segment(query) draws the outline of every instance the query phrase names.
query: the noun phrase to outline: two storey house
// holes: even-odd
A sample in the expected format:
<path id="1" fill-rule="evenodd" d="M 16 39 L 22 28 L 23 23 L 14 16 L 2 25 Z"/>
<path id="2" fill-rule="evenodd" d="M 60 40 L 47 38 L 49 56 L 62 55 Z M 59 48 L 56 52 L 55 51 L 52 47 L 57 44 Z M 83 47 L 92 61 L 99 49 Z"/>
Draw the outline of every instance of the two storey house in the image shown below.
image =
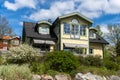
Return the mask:
<path id="1" fill-rule="evenodd" d="M 101 37 L 96 33 L 97 31 L 97 30 L 91 27 L 93 23 L 94 22 L 90 19 L 79 13 L 75 12 L 76 13 L 73 13 L 57 17 L 55 21 L 52 23 L 51 23 L 48 21 L 41 21 L 37 23 L 28 22 L 24 22 L 23 29 L 23 33 L 22 38 L 23 42 L 27 42 L 33 46 L 39 49 L 39 51 L 49 51 L 60 50 L 71 51 L 76 55 L 80 55 L 78 54 L 85 55 L 98 55 L 102 57 L 103 57 L 104 47 L 104 46 L 109 43 Z"/>
<path id="2" fill-rule="evenodd" d="M 19 46 L 20 42 L 20 38 L 16 36 L 15 37 L 7 36 L 0 36 L 0 51 L 10 50 L 9 49 L 10 47 L 14 47 Z"/>

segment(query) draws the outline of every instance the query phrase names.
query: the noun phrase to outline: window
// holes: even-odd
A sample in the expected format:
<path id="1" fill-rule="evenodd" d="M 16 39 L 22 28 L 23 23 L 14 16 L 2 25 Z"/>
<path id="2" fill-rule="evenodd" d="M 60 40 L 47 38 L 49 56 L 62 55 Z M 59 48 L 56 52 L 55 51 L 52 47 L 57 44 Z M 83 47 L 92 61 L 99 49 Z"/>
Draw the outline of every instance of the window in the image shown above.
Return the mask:
<path id="1" fill-rule="evenodd" d="M 71 38 L 79 38 L 80 37 L 79 32 L 79 25 L 72 24 L 71 27 Z"/>
<path id="2" fill-rule="evenodd" d="M 49 28 L 47 27 L 39 27 L 39 33 L 44 34 L 49 34 Z"/>
<path id="3" fill-rule="evenodd" d="M 73 48 L 64 47 L 64 51 L 69 51 L 75 54 L 86 54 L 87 50 L 86 48 L 81 48 L 77 47 Z"/>
<path id="4" fill-rule="evenodd" d="M 4 45 L 3 50 L 7 50 L 7 46 L 5 46 Z"/>
<path id="5" fill-rule="evenodd" d="M 94 34 L 91 30 L 90 33 L 90 38 L 96 38 L 95 32 Z"/>
<path id="6" fill-rule="evenodd" d="M 9 41 L 5 40 L 4 39 L 3 44 L 8 44 L 8 42 Z"/>
<path id="7" fill-rule="evenodd" d="M 50 45 L 44 44 L 38 44 L 34 45 L 35 48 L 39 48 L 40 51 L 50 51 Z"/>
<path id="8" fill-rule="evenodd" d="M 80 34 L 81 36 L 85 36 L 86 34 L 86 27 L 87 26 L 84 25 L 80 26 Z"/>
<path id="9" fill-rule="evenodd" d="M 78 20 L 76 19 L 72 19 L 72 23 L 78 24 Z"/>
<path id="10" fill-rule="evenodd" d="M 64 34 L 70 34 L 70 24 L 68 23 L 64 23 Z"/>
<path id="11" fill-rule="evenodd" d="M 93 54 L 93 49 L 91 47 L 90 52 L 90 54 Z"/>
<path id="12" fill-rule="evenodd" d="M 13 45 L 19 45 L 19 40 L 13 40 Z"/>

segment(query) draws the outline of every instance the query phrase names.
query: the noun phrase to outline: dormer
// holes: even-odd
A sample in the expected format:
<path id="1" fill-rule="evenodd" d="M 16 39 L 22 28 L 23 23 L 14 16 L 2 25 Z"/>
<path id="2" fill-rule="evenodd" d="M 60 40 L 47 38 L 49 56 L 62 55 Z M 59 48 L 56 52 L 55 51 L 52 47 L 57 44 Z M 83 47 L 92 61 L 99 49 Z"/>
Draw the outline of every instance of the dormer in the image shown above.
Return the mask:
<path id="1" fill-rule="evenodd" d="M 37 30 L 39 34 L 46 34 L 44 35 L 49 34 L 50 34 L 50 27 L 52 24 L 50 22 L 46 21 L 41 21 L 37 23 L 38 27 L 37 25 Z"/>
<path id="2" fill-rule="evenodd" d="M 95 28 L 91 27 L 89 30 L 89 35 L 90 39 L 96 39 L 96 34 L 97 30 Z"/>

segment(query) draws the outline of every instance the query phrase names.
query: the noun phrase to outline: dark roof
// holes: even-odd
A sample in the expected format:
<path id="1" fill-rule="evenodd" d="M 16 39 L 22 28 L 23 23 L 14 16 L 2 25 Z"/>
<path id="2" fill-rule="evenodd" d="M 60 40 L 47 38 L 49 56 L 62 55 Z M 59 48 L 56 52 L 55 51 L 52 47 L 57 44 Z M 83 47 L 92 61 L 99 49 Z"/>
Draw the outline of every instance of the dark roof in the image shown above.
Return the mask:
<path id="1" fill-rule="evenodd" d="M 26 36 L 29 37 L 33 38 L 40 39 L 52 40 L 56 40 L 56 37 L 54 33 L 52 33 L 54 32 L 50 30 L 50 34 L 45 35 L 37 33 L 39 32 L 35 30 L 37 28 L 35 28 L 37 25 L 37 23 L 28 22 L 24 22 L 24 25 L 23 25 L 25 32 Z"/>
<path id="2" fill-rule="evenodd" d="M 96 33 L 96 38 L 95 39 L 91 39 L 90 37 L 90 43 L 98 43 L 105 44 L 109 44 L 107 41 L 97 34 Z"/>

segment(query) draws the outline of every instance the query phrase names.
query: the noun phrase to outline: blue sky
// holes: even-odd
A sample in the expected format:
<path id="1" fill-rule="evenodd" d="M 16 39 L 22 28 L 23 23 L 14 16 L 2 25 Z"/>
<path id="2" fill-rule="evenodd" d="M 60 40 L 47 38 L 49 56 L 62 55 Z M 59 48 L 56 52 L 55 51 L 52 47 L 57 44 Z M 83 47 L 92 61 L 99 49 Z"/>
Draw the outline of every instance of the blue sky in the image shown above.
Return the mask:
<path id="1" fill-rule="evenodd" d="M 111 23 L 113 24 L 120 23 L 120 0 L 0 0 L 0 15 L 1 15 L 7 18 L 10 24 L 10 25 L 13 29 L 15 33 L 19 36 L 21 36 L 22 32 L 22 22 L 25 21 L 36 22 L 41 20 L 45 20 L 52 19 L 53 21 L 59 16 L 73 12 L 79 12 L 84 15 L 88 17 L 94 21 L 94 22 L 93 26 L 100 25 L 101 25 L 101 30 L 105 33 L 107 33 L 108 32 L 106 26 Z"/>

